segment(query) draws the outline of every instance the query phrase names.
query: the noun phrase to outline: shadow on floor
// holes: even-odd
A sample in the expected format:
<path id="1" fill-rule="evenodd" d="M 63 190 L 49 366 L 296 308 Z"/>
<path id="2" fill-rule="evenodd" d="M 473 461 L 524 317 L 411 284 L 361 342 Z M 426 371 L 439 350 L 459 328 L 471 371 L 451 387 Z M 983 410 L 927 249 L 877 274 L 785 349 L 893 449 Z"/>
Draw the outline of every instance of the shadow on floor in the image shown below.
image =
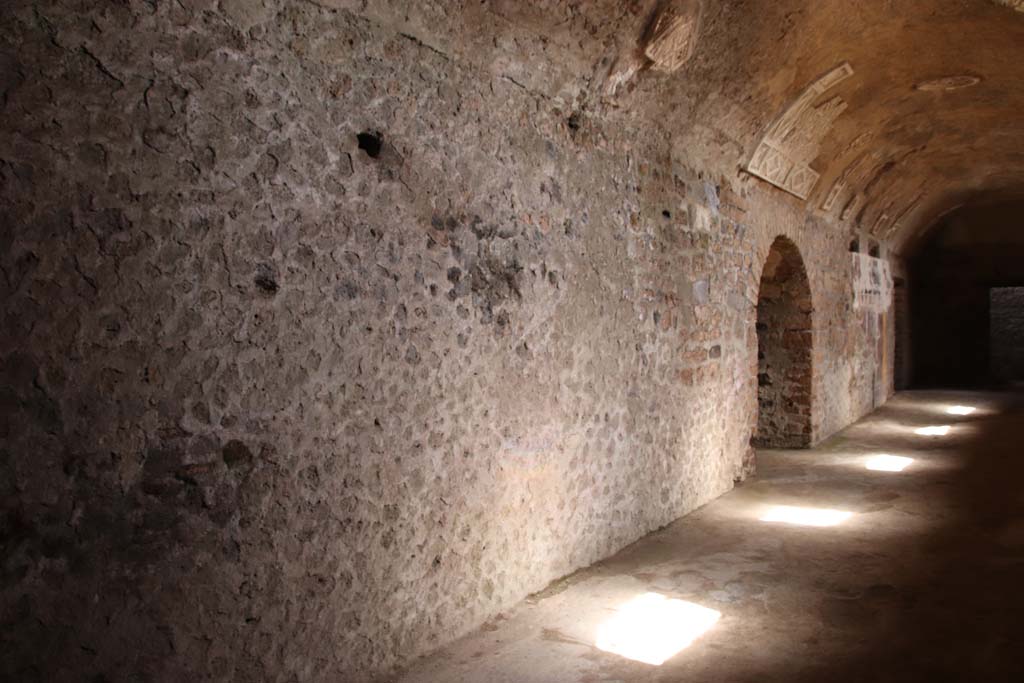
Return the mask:
<path id="1" fill-rule="evenodd" d="M 859 637 L 846 652 L 826 663 L 809 658 L 795 671 L 771 671 L 774 680 L 839 681 L 1024 681 L 1024 590 L 1024 463 L 1024 397 L 1018 394 L 922 392 L 905 395 L 843 436 L 854 435 L 879 418 L 905 425 L 950 424 L 954 429 L 947 439 L 934 439 L 927 445 L 914 448 L 920 460 L 947 461 L 950 468 L 924 471 L 912 488 L 926 499 L 936 525 L 921 537 L 896 538 L 875 548 L 882 558 L 892 560 L 891 579 L 871 597 L 878 604 L 865 610 L 870 617 L 853 626 Z M 983 404 L 978 414 L 961 417 L 944 415 L 934 404 Z M 867 444 L 886 448 L 913 438 L 883 434 L 865 440 Z"/>

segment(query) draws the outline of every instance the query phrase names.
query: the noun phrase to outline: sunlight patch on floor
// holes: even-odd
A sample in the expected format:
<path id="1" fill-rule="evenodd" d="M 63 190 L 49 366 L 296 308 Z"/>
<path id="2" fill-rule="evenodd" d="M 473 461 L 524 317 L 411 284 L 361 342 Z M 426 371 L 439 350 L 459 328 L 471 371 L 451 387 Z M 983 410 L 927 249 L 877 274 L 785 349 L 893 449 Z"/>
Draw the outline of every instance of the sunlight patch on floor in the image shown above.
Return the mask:
<path id="1" fill-rule="evenodd" d="M 897 472 L 901 472 L 913 462 L 912 458 L 897 456 L 886 454 L 878 454 L 873 456 L 868 457 L 866 461 L 866 469 L 874 471 Z"/>
<path id="2" fill-rule="evenodd" d="M 976 411 L 976 408 L 970 406 L 957 405 L 946 408 L 947 414 L 964 416 L 969 415 Z"/>
<path id="3" fill-rule="evenodd" d="M 721 616 L 719 612 L 687 601 L 672 599 L 657 593 L 646 593 L 637 597 L 618 608 L 615 615 L 599 627 L 595 644 L 598 649 L 636 661 L 658 666 L 691 644 L 713 626 Z"/>
<path id="4" fill-rule="evenodd" d="M 925 436 L 944 436 L 948 434 L 951 428 L 949 425 L 944 425 L 940 426 L 930 426 L 918 428 L 914 430 L 914 434 Z"/>
<path id="5" fill-rule="evenodd" d="M 824 527 L 835 526 L 849 519 L 853 513 L 848 511 L 829 509 L 788 506 L 773 506 L 759 520 L 766 522 L 777 522 L 805 526 Z"/>

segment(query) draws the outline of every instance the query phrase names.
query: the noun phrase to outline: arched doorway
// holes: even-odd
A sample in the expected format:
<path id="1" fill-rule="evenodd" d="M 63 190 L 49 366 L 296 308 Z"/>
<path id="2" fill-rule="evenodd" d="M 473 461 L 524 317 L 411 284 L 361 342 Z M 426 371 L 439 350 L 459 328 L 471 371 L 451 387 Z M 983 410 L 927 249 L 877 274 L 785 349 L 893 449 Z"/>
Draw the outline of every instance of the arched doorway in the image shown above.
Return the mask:
<path id="1" fill-rule="evenodd" d="M 811 413 L 812 353 L 812 305 L 810 287 L 803 261 L 795 244 L 786 237 L 778 237 L 771 246 L 761 276 L 757 306 L 758 374 L 758 420 L 751 442 L 755 448 L 801 448 L 810 446 L 812 439 Z"/>

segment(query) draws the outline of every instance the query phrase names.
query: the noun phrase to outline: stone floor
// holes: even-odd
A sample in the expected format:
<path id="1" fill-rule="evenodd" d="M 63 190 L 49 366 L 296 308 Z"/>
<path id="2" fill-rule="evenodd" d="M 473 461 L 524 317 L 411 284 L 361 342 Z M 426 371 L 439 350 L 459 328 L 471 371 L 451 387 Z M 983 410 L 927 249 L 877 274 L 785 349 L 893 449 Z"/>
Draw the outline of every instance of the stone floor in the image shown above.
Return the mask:
<path id="1" fill-rule="evenodd" d="M 1024 681 L 1024 395 L 910 391 L 811 451 L 760 451 L 758 476 L 716 501 L 605 560 L 557 583 L 391 680 L 407 683 L 430 681 L 460 682 L 774 681 Z M 892 468 L 906 463 L 894 459 L 868 460 L 879 454 L 913 459 L 902 472 L 866 469 L 869 462 Z M 946 435 L 917 434 L 915 429 L 948 426 Z M 955 405 L 975 408 L 968 416 L 949 413 Z"/>

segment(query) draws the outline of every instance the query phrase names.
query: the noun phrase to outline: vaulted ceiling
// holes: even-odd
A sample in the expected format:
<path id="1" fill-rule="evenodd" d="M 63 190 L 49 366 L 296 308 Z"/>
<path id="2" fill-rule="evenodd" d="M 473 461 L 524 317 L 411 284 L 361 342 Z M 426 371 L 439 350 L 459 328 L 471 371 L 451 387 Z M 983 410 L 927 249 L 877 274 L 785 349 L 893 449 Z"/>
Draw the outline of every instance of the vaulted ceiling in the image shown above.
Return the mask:
<path id="1" fill-rule="evenodd" d="M 394 23 L 403 31 L 446 54 L 452 54 L 545 95 L 556 105 L 594 111 L 609 107 L 641 125 L 665 126 L 676 158 L 739 183 L 763 183 L 783 201 L 802 202 L 808 211 L 827 217 L 845 230 L 870 232 L 899 250 L 956 205 L 1024 198 L 1024 0 L 529 0 L 475 0 L 422 2 L 321 0 Z"/>
<path id="2" fill-rule="evenodd" d="M 705 16 L 698 51 L 691 63 L 660 83 L 668 112 L 689 109 L 697 122 L 680 136 L 681 146 L 708 148 L 704 127 L 716 129 L 742 149 L 737 164 L 748 171 L 763 141 L 773 142 L 780 121 L 791 124 L 781 145 L 798 166 L 802 159 L 818 176 L 806 193 L 806 208 L 891 241 L 898 249 L 947 210 L 965 203 L 1004 199 L 1024 194 L 1024 15 L 990 0 L 877 0 L 865 3 L 845 0 L 785 0 L 771 3 L 751 2 L 704 3 Z M 802 96 L 816 82 L 825 86 Z"/>

